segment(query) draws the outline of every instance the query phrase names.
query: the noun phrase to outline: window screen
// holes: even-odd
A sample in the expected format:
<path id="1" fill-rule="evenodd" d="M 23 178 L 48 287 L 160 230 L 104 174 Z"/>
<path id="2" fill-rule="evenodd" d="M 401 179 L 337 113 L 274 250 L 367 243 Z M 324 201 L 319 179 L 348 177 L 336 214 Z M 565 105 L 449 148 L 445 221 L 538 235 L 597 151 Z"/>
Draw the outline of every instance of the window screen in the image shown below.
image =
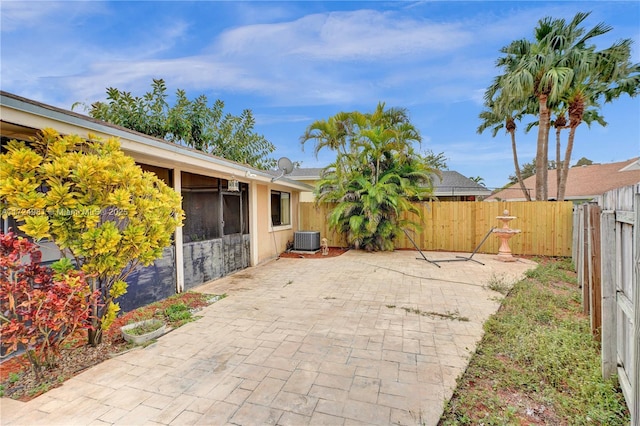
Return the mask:
<path id="1" fill-rule="evenodd" d="M 240 195 L 224 194 L 223 197 L 223 206 L 224 228 L 224 235 L 227 235 L 241 233 L 242 229 L 241 227 L 242 223 L 241 212 L 241 199 Z"/>
<path id="2" fill-rule="evenodd" d="M 185 219 L 183 225 L 183 238 L 185 243 L 188 242 L 208 240 L 220 237 L 220 205 L 218 185 L 218 179 L 184 172 L 182 174 L 182 186 L 183 208 L 185 215 Z"/>

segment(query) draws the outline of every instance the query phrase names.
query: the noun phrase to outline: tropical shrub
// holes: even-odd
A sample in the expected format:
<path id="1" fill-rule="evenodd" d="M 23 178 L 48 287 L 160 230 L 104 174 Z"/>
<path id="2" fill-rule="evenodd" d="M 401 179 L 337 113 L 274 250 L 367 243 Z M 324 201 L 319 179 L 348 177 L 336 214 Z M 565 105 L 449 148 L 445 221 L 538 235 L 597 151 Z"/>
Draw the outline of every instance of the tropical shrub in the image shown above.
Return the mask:
<path id="1" fill-rule="evenodd" d="M 97 303 L 98 291 L 91 292 L 83 272 L 67 269 L 63 262 L 53 265 L 58 272 L 51 268 L 41 265 L 41 253 L 35 244 L 23 238 L 19 238 L 12 232 L 0 235 L 0 330 L 2 337 L 2 349 L 5 354 L 9 354 L 21 348 L 25 349 L 35 374 L 39 379 L 41 367 L 53 365 L 62 344 L 79 329 L 91 327 L 91 306 Z"/>
<path id="2" fill-rule="evenodd" d="M 100 343 L 103 330 L 109 327 L 119 310 L 119 304 L 113 300 L 127 292 L 125 278 L 140 265 L 147 266 L 162 255 L 164 248 L 170 245 L 175 228 L 182 223 L 183 214 L 180 196 L 152 173 L 143 171 L 132 158 L 124 154 L 117 139 L 111 138 L 105 141 L 90 134 L 88 140 L 76 135 L 60 136 L 54 129 L 44 129 L 41 136 L 30 143 L 12 141 L 7 144 L 7 153 L 0 155 L 0 202 L 3 206 L 3 217 L 12 216 L 19 224 L 19 229 L 36 240 L 50 238 L 67 258 L 67 265 L 73 264 L 85 273 L 92 291 L 100 291 L 99 303 L 93 305 L 93 328 L 89 334 L 90 344 Z"/>
<path id="3" fill-rule="evenodd" d="M 410 202 L 431 197 L 434 170 L 426 157 L 414 152 L 413 143 L 420 142 L 420 135 L 408 118 L 406 111 L 402 109 L 384 109 L 384 104 L 379 104 L 373 113 L 363 114 L 358 112 L 340 113 L 326 120 L 316 121 L 309 126 L 301 139 L 302 143 L 312 140 L 316 141 L 315 152 L 325 147 L 336 151 L 336 160 L 324 169 L 322 177 L 316 184 L 316 202 L 335 204 L 327 219 L 331 228 L 345 235 L 350 245 L 370 251 L 383 250 L 393 250 L 396 237 L 406 228 L 420 229 L 420 211 Z M 410 219 L 406 213 L 413 213 L 415 219 Z"/>

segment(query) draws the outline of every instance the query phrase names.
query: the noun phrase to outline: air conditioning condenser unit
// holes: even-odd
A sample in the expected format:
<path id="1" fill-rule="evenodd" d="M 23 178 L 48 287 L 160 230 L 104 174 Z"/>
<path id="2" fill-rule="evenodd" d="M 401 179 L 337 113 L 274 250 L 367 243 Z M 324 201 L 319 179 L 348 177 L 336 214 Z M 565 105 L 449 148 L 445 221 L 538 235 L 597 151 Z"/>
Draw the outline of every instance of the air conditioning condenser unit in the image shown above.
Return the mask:
<path id="1" fill-rule="evenodd" d="M 298 231 L 294 233 L 294 250 L 309 251 L 315 251 L 320 249 L 320 232 L 316 231 Z"/>

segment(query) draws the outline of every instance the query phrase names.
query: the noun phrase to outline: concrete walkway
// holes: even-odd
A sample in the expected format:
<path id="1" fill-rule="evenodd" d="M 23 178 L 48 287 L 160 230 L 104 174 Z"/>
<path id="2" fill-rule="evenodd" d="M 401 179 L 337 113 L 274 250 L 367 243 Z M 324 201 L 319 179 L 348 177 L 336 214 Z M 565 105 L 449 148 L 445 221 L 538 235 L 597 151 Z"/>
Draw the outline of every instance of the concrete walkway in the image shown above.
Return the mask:
<path id="1" fill-rule="evenodd" d="M 440 268 L 416 258 L 416 251 L 370 254 L 352 251 L 338 257 L 321 259 L 280 259 L 201 286 L 198 291 L 230 295 L 200 312 L 203 317 L 164 336 L 153 345 L 118 356 L 88 370 L 28 403 L 1 398 L 1 425 L 24 424 L 120 424 L 293 425 L 316 424 L 343 425 L 436 425 L 441 413 L 482 334 L 482 324 L 499 306 L 500 294 L 485 287 L 492 279 L 512 283 L 535 263 L 522 260 L 507 265 L 486 254 L 474 256 L 486 266 L 471 261 L 442 263 Z M 451 253 L 426 253 L 430 259 L 450 259 L 456 256 Z"/>

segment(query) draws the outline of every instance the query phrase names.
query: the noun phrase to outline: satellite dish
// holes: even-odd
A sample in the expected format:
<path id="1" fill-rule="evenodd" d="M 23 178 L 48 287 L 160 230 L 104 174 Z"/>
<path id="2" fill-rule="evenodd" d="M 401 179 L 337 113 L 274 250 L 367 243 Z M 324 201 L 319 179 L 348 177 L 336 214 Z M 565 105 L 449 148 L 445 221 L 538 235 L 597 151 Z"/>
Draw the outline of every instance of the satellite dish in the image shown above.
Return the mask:
<path id="1" fill-rule="evenodd" d="M 278 169 L 282 171 L 281 172 L 280 176 L 275 177 L 271 179 L 271 183 L 281 178 L 286 174 L 290 174 L 293 171 L 294 167 L 293 163 L 289 159 L 285 157 L 281 157 L 278 161 L 277 163 L 278 165 Z"/>
<path id="2" fill-rule="evenodd" d="M 289 174 L 293 171 L 294 167 L 293 162 L 292 164 L 291 160 L 286 157 L 281 157 L 278 161 L 278 168 L 284 172 L 284 174 Z"/>

